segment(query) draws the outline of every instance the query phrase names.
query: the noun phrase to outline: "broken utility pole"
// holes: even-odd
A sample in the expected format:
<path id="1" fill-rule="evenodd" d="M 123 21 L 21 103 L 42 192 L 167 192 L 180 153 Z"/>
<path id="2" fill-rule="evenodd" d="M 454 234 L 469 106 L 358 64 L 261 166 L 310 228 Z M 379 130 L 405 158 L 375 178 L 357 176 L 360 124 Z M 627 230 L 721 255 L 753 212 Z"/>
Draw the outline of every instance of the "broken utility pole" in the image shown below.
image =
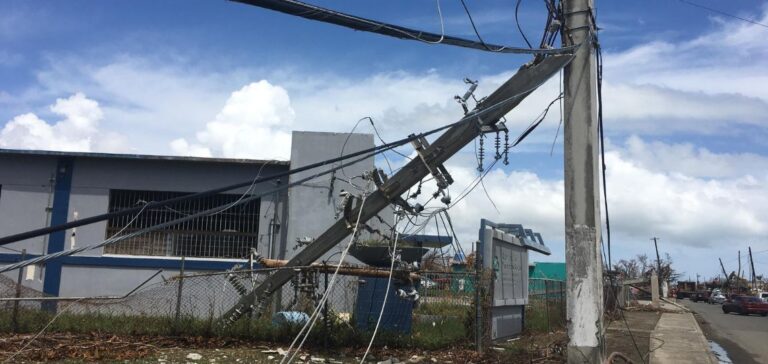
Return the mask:
<path id="1" fill-rule="evenodd" d="M 343 217 L 337 221 L 285 264 L 285 267 L 309 265 L 352 233 L 354 225 L 364 223 L 373 217 L 380 211 L 394 202 L 411 187 L 431 173 L 439 182 L 447 177 L 442 163 L 476 138 L 484 128 L 493 128 L 501 118 L 519 104 L 522 100 L 559 71 L 573 59 L 573 54 L 550 56 L 528 65 L 521 67 L 519 71 L 484 100 L 460 122 L 450 128 L 430 145 L 425 139 L 419 152 L 420 158 L 415 158 L 389 179 L 381 181 L 381 185 L 365 199 L 365 203 L 352 207 L 346 217 L 360 216 L 356 222 Z M 248 312 L 255 310 L 259 314 L 264 307 L 266 298 L 290 280 L 297 273 L 292 269 L 278 270 L 268 277 L 250 293 L 241 297 L 238 303 L 223 315 L 219 322 L 225 326 L 231 324 Z"/>
<path id="2" fill-rule="evenodd" d="M 720 263 L 721 269 L 724 276 L 723 278 L 723 282 L 721 282 L 721 288 L 725 288 L 728 281 L 728 275 L 725 269 L 721 258 L 718 258 Z"/>
<path id="3" fill-rule="evenodd" d="M 567 351 L 568 363 L 602 363 L 604 358 L 603 315 L 603 265 L 600 246 L 601 241 L 598 154 L 598 121 L 596 51 L 594 41 L 593 0 L 562 0 L 565 25 L 561 38 L 564 46 L 581 44 L 573 61 L 564 69 L 564 157 L 565 179 L 565 214 L 567 289 L 566 298 L 569 342 Z"/>

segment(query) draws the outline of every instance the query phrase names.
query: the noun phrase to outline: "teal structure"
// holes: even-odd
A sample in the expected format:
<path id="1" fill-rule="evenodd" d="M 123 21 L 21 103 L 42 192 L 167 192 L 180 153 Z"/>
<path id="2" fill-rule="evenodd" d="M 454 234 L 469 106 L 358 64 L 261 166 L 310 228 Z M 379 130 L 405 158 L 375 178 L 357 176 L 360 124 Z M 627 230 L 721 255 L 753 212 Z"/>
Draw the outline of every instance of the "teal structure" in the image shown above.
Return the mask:
<path id="1" fill-rule="evenodd" d="M 564 262 L 535 262 L 529 266 L 529 279 L 548 279 L 562 281 L 566 281 L 566 266 Z"/>

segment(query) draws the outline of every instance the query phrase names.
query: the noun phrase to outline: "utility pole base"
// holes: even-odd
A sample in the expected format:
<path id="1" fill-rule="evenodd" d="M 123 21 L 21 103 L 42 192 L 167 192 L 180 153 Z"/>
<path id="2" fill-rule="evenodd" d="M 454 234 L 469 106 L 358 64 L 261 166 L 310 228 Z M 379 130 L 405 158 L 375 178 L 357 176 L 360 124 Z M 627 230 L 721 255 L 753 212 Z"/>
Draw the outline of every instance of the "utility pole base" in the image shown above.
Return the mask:
<path id="1" fill-rule="evenodd" d="M 589 346 L 581 346 L 583 347 L 569 345 L 567 348 L 567 363 L 603 364 L 603 357 L 601 348 Z"/>

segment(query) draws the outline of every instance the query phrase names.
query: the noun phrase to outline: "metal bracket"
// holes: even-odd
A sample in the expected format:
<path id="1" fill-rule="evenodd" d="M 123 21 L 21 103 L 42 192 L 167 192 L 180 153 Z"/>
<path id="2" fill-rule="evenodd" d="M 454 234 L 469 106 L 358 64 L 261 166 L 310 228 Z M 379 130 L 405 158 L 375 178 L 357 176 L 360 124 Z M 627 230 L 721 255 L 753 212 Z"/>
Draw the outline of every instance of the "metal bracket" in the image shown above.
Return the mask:
<path id="1" fill-rule="evenodd" d="M 377 188 L 383 193 L 385 197 L 389 199 L 391 203 L 392 203 L 413 214 L 413 207 L 409 204 L 401 197 L 396 195 L 392 196 L 387 189 L 383 188 L 383 184 L 387 182 L 388 178 L 384 172 L 380 169 L 375 169 L 371 174 L 372 179 Z"/>
<path id="2" fill-rule="evenodd" d="M 498 123 L 492 124 L 485 124 L 480 126 L 480 132 L 483 134 L 487 134 L 499 132 L 508 131 L 508 129 L 505 123 L 505 121 L 499 121 Z"/>
<path id="3" fill-rule="evenodd" d="M 467 105 L 467 101 L 470 97 L 474 97 L 474 92 L 478 86 L 478 82 L 465 77 L 464 82 L 470 85 L 469 89 L 468 89 L 463 96 L 456 95 L 454 98 L 462 107 L 465 115 L 469 113 L 469 109 Z"/>
<path id="4" fill-rule="evenodd" d="M 354 222 L 351 220 L 353 219 L 351 215 L 352 206 L 354 199 L 355 201 L 355 196 L 349 195 L 349 198 L 345 198 L 343 207 L 342 208 L 342 215 L 348 229 L 349 228 L 350 229 L 354 227 Z"/>
<path id="5" fill-rule="evenodd" d="M 455 181 L 453 179 L 445 168 L 441 163 L 433 167 L 431 164 L 432 157 L 425 152 L 430 146 L 429 142 L 423 136 L 415 139 L 411 142 L 423 163 L 429 172 L 434 178 L 439 189 L 445 189 Z"/>

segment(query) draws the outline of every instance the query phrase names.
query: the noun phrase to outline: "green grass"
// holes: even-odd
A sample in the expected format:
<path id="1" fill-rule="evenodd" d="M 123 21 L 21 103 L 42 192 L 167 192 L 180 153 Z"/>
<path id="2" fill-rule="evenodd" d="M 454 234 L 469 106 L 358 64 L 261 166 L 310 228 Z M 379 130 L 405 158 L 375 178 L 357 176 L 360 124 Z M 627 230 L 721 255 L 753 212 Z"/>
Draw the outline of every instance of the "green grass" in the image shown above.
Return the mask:
<path id="1" fill-rule="evenodd" d="M 414 314 L 427 315 L 451 316 L 458 317 L 464 317 L 469 311 L 473 312 L 473 306 L 461 305 L 448 302 L 432 302 L 430 303 L 421 303 L 413 312 Z"/>
<path id="2" fill-rule="evenodd" d="M 195 337 L 223 337 L 280 343 L 289 343 L 299 331 L 300 326 L 274 326 L 268 318 L 254 319 L 243 318 L 233 325 L 223 330 L 217 328 L 213 318 L 205 319 L 182 316 L 177 323 L 172 317 L 114 315 L 92 313 L 86 314 L 76 314 L 64 312 L 47 328 L 47 332 L 65 332 L 79 334 L 86 334 L 96 332 L 120 335 L 176 336 Z M 467 339 L 464 321 L 467 310 L 466 305 L 460 308 L 442 304 L 435 304 L 424 311 L 436 317 L 432 320 L 421 321 L 415 320 L 410 334 L 393 333 L 384 331 L 379 332 L 376 342 L 377 346 L 387 345 L 391 347 L 418 347 L 428 349 L 436 349 L 452 346 Z M 340 347 L 365 346 L 370 339 L 371 333 L 355 329 L 351 324 L 332 320 L 326 332 L 323 321 L 319 320 L 312 331 L 307 341 L 308 345 L 319 346 Z M 53 318 L 52 314 L 43 311 L 22 309 L 19 313 L 19 333 L 37 333 Z M 12 328 L 10 311 L 0 311 L 0 332 L 11 332 Z"/>
<path id="3" fill-rule="evenodd" d="M 545 332 L 557 330 L 565 326 L 564 310 L 551 300 L 548 304 L 544 299 L 529 298 L 529 303 L 525 309 L 525 329 L 532 332 Z"/>

